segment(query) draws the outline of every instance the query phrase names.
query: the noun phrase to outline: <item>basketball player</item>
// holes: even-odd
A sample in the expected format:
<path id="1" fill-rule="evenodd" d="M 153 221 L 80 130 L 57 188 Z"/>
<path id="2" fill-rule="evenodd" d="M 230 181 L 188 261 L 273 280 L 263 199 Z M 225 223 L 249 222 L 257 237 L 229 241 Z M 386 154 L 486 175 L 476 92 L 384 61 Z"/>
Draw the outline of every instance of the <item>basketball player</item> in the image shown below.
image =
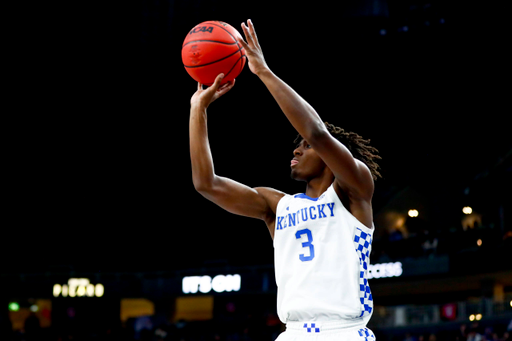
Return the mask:
<path id="1" fill-rule="evenodd" d="M 375 340 L 374 334 L 366 326 L 373 312 L 373 300 L 367 280 L 372 238 L 374 230 L 371 202 L 374 190 L 374 180 L 379 177 L 376 150 L 358 135 L 323 122 L 313 108 L 270 70 L 265 61 L 252 23 L 249 19 L 248 26 L 243 22 L 242 27 L 247 42 L 240 38 L 239 43 L 245 48 L 250 70 L 261 79 L 275 99 L 285 115 L 299 134 L 298 143 L 291 161 L 291 175 L 293 179 L 306 182 L 306 190 L 304 194 L 289 195 L 274 189 L 263 187 L 251 188 L 232 180 L 215 174 L 207 133 L 207 107 L 214 101 L 229 91 L 234 85 L 234 81 L 220 86 L 223 75 L 219 75 L 212 86 L 206 89 L 200 84 L 191 99 L 190 128 L 190 151 L 194 187 L 205 197 L 231 213 L 264 220 L 273 239 L 275 254 L 275 275 L 278 288 L 277 309 L 280 320 L 286 324 L 286 331 L 279 336 L 279 341 L 300 340 L 344 340 Z"/>

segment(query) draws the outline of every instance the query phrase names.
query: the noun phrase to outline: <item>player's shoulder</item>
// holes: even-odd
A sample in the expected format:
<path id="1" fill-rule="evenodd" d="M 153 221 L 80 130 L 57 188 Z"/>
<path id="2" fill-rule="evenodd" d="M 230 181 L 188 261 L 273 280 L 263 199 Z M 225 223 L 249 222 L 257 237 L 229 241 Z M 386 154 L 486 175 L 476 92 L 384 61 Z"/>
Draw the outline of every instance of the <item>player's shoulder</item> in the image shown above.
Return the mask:
<path id="1" fill-rule="evenodd" d="M 260 196 L 264 199 L 267 205 L 267 211 L 265 216 L 263 220 L 264 220 L 268 227 L 273 239 L 274 235 L 275 219 L 278 205 L 281 199 L 286 196 L 286 193 L 277 190 L 269 187 L 255 187 L 254 190 L 256 190 Z"/>
<path id="2" fill-rule="evenodd" d="M 271 201 L 279 202 L 279 200 L 287 194 L 281 191 L 268 187 L 255 187 L 254 189 L 262 196 L 266 199 L 270 200 Z"/>
<path id="3" fill-rule="evenodd" d="M 268 187 L 257 187 L 253 188 L 258 192 L 259 195 L 263 197 L 275 215 L 279 201 L 283 198 L 283 197 L 287 195 L 287 194 L 281 191 Z"/>

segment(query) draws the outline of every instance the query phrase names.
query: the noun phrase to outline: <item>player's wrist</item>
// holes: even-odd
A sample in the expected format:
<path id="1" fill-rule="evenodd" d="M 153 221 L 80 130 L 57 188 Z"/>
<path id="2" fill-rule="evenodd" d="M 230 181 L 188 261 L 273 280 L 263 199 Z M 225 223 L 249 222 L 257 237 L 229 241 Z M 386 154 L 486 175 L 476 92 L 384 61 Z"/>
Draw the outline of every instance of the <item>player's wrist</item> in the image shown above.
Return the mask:
<path id="1" fill-rule="evenodd" d="M 273 74 L 271 70 L 267 67 L 263 67 L 255 72 L 256 75 L 261 78 L 267 76 L 271 75 Z"/>
<path id="2" fill-rule="evenodd" d="M 191 110 L 198 111 L 206 111 L 208 104 L 205 103 L 201 101 L 199 101 L 191 103 Z"/>

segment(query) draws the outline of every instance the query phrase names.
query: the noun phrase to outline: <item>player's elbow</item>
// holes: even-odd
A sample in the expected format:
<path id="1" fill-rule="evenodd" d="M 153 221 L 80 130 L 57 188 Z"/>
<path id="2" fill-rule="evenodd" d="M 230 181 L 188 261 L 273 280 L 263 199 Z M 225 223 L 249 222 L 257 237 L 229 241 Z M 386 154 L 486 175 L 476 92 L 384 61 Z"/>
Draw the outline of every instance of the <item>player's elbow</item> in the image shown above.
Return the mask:
<path id="1" fill-rule="evenodd" d="M 193 182 L 195 190 L 200 193 L 207 192 L 210 186 L 209 186 L 207 182 L 202 181 L 198 181 L 194 180 Z"/>
<path id="2" fill-rule="evenodd" d="M 207 177 L 197 177 L 193 176 L 193 182 L 195 190 L 200 193 L 200 194 L 205 195 L 210 192 L 213 191 L 213 185 L 214 181 L 213 178 Z"/>
<path id="3" fill-rule="evenodd" d="M 212 202 L 217 203 L 217 202 L 222 191 L 220 189 L 218 185 L 217 187 L 213 181 L 202 181 L 200 182 L 194 182 L 194 186 L 197 192 L 203 197 Z"/>

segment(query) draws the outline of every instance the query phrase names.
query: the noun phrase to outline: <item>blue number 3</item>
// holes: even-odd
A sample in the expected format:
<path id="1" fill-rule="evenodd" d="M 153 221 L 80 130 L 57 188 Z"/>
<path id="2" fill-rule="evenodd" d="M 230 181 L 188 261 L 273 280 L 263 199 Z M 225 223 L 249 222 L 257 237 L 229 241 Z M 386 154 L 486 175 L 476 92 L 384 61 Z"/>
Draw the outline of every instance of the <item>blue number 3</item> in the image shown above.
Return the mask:
<path id="1" fill-rule="evenodd" d="M 295 237 L 296 235 L 296 239 L 300 239 L 303 234 L 307 234 L 306 235 L 308 239 L 307 241 L 302 243 L 302 247 L 309 247 L 310 255 L 308 256 L 303 255 L 305 254 L 300 254 L 299 256 L 300 260 L 304 262 L 307 261 L 311 261 L 314 257 L 315 256 L 314 247 L 312 243 L 313 239 L 311 231 L 308 229 L 304 229 L 296 232 Z"/>

